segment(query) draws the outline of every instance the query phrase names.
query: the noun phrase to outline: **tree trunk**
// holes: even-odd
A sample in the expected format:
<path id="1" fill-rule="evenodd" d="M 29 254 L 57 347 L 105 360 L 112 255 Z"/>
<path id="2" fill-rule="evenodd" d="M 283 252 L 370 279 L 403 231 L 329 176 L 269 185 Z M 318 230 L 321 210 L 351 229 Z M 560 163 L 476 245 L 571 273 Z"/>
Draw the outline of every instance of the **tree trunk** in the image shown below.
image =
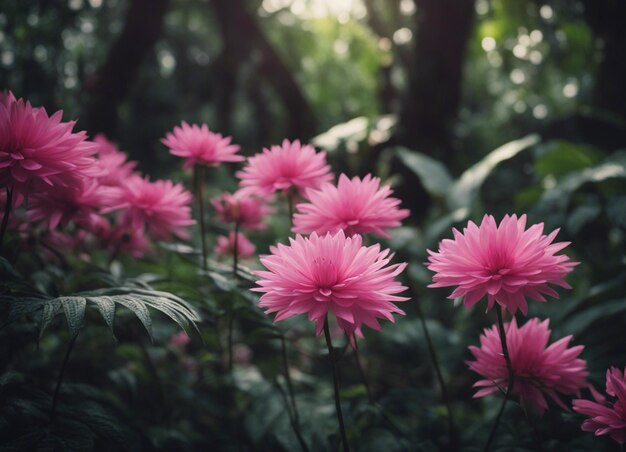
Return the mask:
<path id="1" fill-rule="evenodd" d="M 159 37 L 163 26 L 164 18 L 168 8 L 169 0 L 133 0 L 130 5 L 122 32 L 111 48 L 104 63 L 92 81 L 86 81 L 86 88 L 91 94 L 91 99 L 88 104 L 82 124 L 91 134 L 102 132 L 111 137 L 115 137 L 118 117 L 118 108 L 128 94 L 137 75 L 142 62 L 153 48 Z"/>

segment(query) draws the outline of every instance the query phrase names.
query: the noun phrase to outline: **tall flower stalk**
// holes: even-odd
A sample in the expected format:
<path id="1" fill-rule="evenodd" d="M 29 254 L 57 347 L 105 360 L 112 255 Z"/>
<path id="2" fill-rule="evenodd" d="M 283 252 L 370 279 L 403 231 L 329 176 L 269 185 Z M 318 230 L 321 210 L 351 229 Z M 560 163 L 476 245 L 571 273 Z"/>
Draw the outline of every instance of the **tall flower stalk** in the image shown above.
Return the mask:
<path id="1" fill-rule="evenodd" d="M 508 373 L 508 379 L 507 386 L 502 403 L 493 424 L 486 444 L 484 450 L 487 452 L 490 450 L 503 413 L 507 402 L 511 397 L 515 381 L 515 376 L 507 344 L 506 333 L 504 325 L 501 306 L 498 303 L 496 306 L 497 324 L 503 355 L 505 360 Z"/>
<path id="2" fill-rule="evenodd" d="M 6 189 L 6 197 L 5 202 L 4 211 L 0 228 L 0 256 L 3 250 L 4 237 L 7 227 L 12 208 L 13 196 L 13 189 L 8 187 Z"/>
<path id="3" fill-rule="evenodd" d="M 344 420 L 340 400 L 339 387 L 338 368 L 327 319 L 324 323 L 324 333 L 329 355 L 331 361 L 333 374 L 334 394 L 334 398 L 338 423 L 342 440 L 342 444 L 344 452 L 349 452 L 349 446 L 346 433 Z"/>
<path id="4" fill-rule="evenodd" d="M 193 174 L 195 194 L 199 209 L 199 217 L 202 252 L 202 266 L 203 270 L 207 271 L 207 256 L 208 254 L 206 240 L 206 229 L 204 209 L 203 191 L 204 189 L 204 168 L 199 165 L 193 165 Z"/>

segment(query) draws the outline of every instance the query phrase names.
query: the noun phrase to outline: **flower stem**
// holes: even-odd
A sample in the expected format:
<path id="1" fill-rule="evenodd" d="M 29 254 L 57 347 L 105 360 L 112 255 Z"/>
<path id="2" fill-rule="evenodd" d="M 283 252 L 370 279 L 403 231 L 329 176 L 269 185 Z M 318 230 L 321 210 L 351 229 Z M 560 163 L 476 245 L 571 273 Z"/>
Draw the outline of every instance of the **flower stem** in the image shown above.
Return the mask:
<path id="1" fill-rule="evenodd" d="M 300 431 L 299 416 L 292 382 L 289 370 L 286 346 L 284 336 L 280 335 L 281 347 L 281 352 L 283 364 L 283 369 L 289 395 L 289 402 L 291 406 L 291 410 L 288 411 L 293 429 L 303 451 L 308 452 L 308 448 L 304 440 Z"/>
<path id="2" fill-rule="evenodd" d="M 340 397 L 339 393 L 338 372 L 337 364 L 335 358 L 335 354 L 330 335 L 328 317 L 324 321 L 324 330 L 325 338 L 333 371 L 334 395 L 337 417 L 340 429 L 343 447 L 344 452 L 349 452 L 349 447 L 346 434 L 343 416 L 341 408 Z"/>
<path id="3" fill-rule="evenodd" d="M 234 313 L 231 305 L 229 311 L 228 334 L 227 344 L 228 346 L 228 373 L 232 372 L 233 366 L 233 333 Z"/>
<path id="4" fill-rule="evenodd" d="M 202 253 L 203 261 L 202 266 L 203 270 L 207 271 L 207 255 L 206 232 L 203 195 L 204 181 L 204 173 L 203 168 L 196 164 L 193 169 L 194 173 L 194 177 L 196 196 L 199 208 L 199 220 L 201 232 Z"/>
<path id="5" fill-rule="evenodd" d="M 236 220 L 234 224 L 234 236 L 233 259 L 233 272 L 234 276 L 237 276 L 238 264 L 238 254 L 239 228 L 240 228 L 238 219 Z"/>
<path id="6" fill-rule="evenodd" d="M 421 309 L 420 303 L 416 300 L 415 304 L 429 352 L 440 388 L 443 401 L 446 407 L 448 414 L 448 420 L 453 450 L 457 449 L 458 436 L 454 420 L 453 414 L 447 389 L 439 363 L 438 357 L 427 326 L 424 315 Z"/>
<path id="7" fill-rule="evenodd" d="M 68 345 L 66 353 L 62 362 L 53 397 L 51 409 L 50 414 L 50 424 L 52 424 L 54 420 L 56 413 L 60 391 L 63 379 L 67 364 L 75 343 L 79 333 L 76 333 L 71 340 Z"/>
<path id="8" fill-rule="evenodd" d="M 285 193 L 287 200 L 289 216 L 290 226 L 290 230 L 292 226 L 293 228 L 293 207 L 294 209 L 293 203 L 294 199 L 293 193 L 291 189 L 288 189 Z"/>
<path id="9" fill-rule="evenodd" d="M 485 452 L 489 451 L 491 447 L 507 401 L 510 399 L 514 385 L 515 377 L 507 346 L 506 335 L 502 315 L 502 310 L 500 305 L 496 303 L 496 310 L 499 334 L 502 347 L 503 355 L 505 359 L 509 377 L 508 380 L 507 389 L 503 400 L 493 425 L 487 442 L 484 449 Z"/>
<path id="10" fill-rule="evenodd" d="M 358 346 L 356 335 L 353 334 L 354 349 L 354 353 L 355 359 L 360 377 L 365 388 L 370 404 L 374 405 L 375 403 L 371 390 L 369 385 L 363 368 L 361 363 Z"/>
<path id="11" fill-rule="evenodd" d="M 7 228 L 8 222 L 12 208 L 13 188 L 8 188 L 7 186 L 6 191 L 6 200 L 2 222 L 0 228 L 0 256 L 3 249 L 3 242 L 5 233 Z"/>

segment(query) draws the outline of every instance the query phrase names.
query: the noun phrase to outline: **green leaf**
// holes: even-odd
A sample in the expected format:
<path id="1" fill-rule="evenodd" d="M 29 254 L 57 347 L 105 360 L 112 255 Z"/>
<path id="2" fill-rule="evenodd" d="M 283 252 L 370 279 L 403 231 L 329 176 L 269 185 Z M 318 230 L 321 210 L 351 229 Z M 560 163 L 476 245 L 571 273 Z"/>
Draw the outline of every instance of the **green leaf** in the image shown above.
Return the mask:
<path id="1" fill-rule="evenodd" d="M 579 145 L 565 141 L 558 140 L 546 144 L 543 155 L 535 161 L 535 171 L 539 174 L 544 176 L 551 175 L 558 177 L 569 173 L 573 171 L 582 170 L 599 162 L 600 158 L 598 151 L 592 148 Z"/>
<path id="2" fill-rule="evenodd" d="M 425 189 L 431 194 L 436 196 L 445 197 L 453 184 L 453 180 L 444 164 L 437 160 L 425 154 L 402 147 L 399 147 L 394 150 L 400 159 L 411 171 L 417 175 Z"/>
<path id="3" fill-rule="evenodd" d="M 62 297 L 57 299 L 61 302 L 65 314 L 69 329 L 72 335 L 76 335 L 83 325 L 85 312 L 86 302 L 85 298 L 81 297 Z"/>
<path id="4" fill-rule="evenodd" d="M 148 309 L 143 301 L 130 295 L 118 295 L 112 297 L 115 302 L 127 308 L 133 312 L 138 318 L 141 322 L 147 331 L 149 335 L 151 340 L 153 340 L 152 327 L 152 321 Z"/>
<path id="5" fill-rule="evenodd" d="M 568 205 L 572 194 L 586 183 L 598 183 L 613 178 L 626 178 L 626 151 L 613 154 L 602 163 L 593 167 L 572 173 L 563 178 L 557 185 L 545 192 L 537 204 L 536 209 L 539 212 L 546 212 L 565 211 Z"/>
<path id="6" fill-rule="evenodd" d="M 481 186 L 494 169 L 501 163 L 514 157 L 523 151 L 535 145 L 540 141 L 540 137 L 534 133 L 523 138 L 509 142 L 501 146 L 490 153 L 480 161 L 464 172 L 451 188 L 446 199 L 450 210 L 454 210 L 465 207 L 470 207 L 477 197 Z"/>
<path id="7" fill-rule="evenodd" d="M 115 303 L 110 297 L 106 296 L 102 296 L 100 297 L 87 297 L 86 300 L 91 303 L 95 304 L 105 322 L 111 331 L 112 335 L 114 332 L 113 327 L 114 323 L 115 307 Z"/>
<path id="8" fill-rule="evenodd" d="M 61 301 L 58 299 L 52 299 L 43 305 L 40 321 L 40 327 L 39 338 L 41 338 L 45 330 L 54 318 L 57 313 L 61 307 Z"/>

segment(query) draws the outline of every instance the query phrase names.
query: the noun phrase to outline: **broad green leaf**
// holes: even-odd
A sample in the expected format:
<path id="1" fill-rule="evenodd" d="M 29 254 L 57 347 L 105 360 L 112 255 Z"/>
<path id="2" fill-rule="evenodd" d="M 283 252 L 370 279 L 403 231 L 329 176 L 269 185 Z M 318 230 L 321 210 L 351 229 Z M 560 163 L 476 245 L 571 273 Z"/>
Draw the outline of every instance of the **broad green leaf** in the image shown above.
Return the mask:
<path id="1" fill-rule="evenodd" d="M 535 162 L 535 169 L 537 173 L 544 176 L 551 175 L 558 177 L 574 171 L 582 170 L 596 164 L 601 160 L 601 156 L 599 152 L 592 148 L 564 141 L 557 140 L 546 144 L 543 154 Z"/>
<path id="2" fill-rule="evenodd" d="M 152 330 L 152 321 L 148 310 L 144 302 L 137 297 L 134 297 L 130 295 L 118 295 L 113 297 L 116 303 L 120 304 L 125 307 L 132 311 L 139 319 L 144 326 L 148 333 L 151 339 L 153 339 Z"/>
<path id="3" fill-rule="evenodd" d="M 84 297 L 62 297 L 58 298 L 62 305 L 68 325 L 70 331 L 72 335 L 77 335 L 84 322 L 84 320 L 86 301 Z"/>
<path id="4" fill-rule="evenodd" d="M 535 145 L 540 141 L 540 136 L 533 134 L 520 139 L 509 142 L 501 146 L 490 153 L 480 161 L 465 171 L 459 179 L 454 183 L 449 192 L 447 198 L 448 205 L 450 210 L 454 210 L 465 207 L 470 207 L 477 197 L 481 186 L 494 169 L 501 163 L 514 157 L 523 151 Z"/>
<path id="5" fill-rule="evenodd" d="M 626 151 L 622 151 L 611 156 L 602 163 L 593 167 L 582 170 L 568 175 L 552 188 L 544 192 L 535 209 L 540 212 L 548 212 L 563 211 L 567 208 L 572 194 L 586 183 L 598 183 L 613 178 L 626 178 Z"/>
<path id="6" fill-rule="evenodd" d="M 445 197 L 453 184 L 453 180 L 444 164 L 437 160 L 425 154 L 400 147 L 394 150 L 401 160 L 411 171 L 417 175 L 425 189 L 431 194 L 436 196 Z"/>
<path id="7" fill-rule="evenodd" d="M 102 296 L 100 297 L 88 297 L 86 298 L 88 302 L 95 304 L 105 322 L 113 334 L 114 317 L 115 313 L 115 303 L 110 297 L 106 296 Z"/>
<path id="8" fill-rule="evenodd" d="M 52 321 L 57 313 L 61 307 L 61 301 L 58 299 L 52 299 L 43 305 L 43 308 L 41 313 L 39 337 L 41 338 L 45 330 Z"/>
<path id="9" fill-rule="evenodd" d="M 563 331 L 571 332 L 579 334 L 583 332 L 595 322 L 607 317 L 611 317 L 620 314 L 624 314 L 626 311 L 626 299 L 616 299 L 618 300 L 602 301 L 598 302 L 595 306 L 582 310 L 578 313 L 567 320 L 563 324 Z"/>

